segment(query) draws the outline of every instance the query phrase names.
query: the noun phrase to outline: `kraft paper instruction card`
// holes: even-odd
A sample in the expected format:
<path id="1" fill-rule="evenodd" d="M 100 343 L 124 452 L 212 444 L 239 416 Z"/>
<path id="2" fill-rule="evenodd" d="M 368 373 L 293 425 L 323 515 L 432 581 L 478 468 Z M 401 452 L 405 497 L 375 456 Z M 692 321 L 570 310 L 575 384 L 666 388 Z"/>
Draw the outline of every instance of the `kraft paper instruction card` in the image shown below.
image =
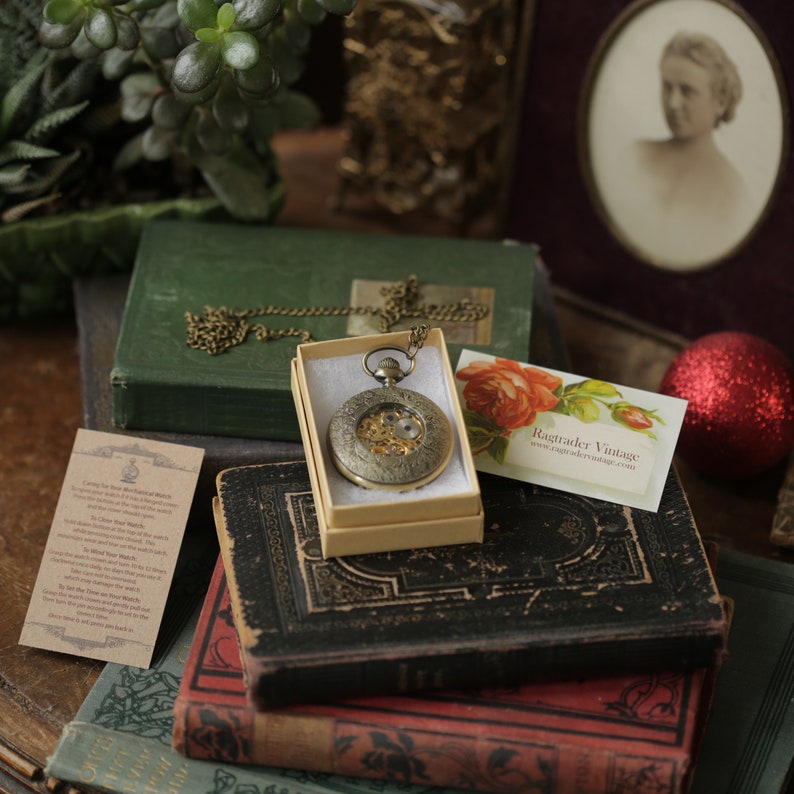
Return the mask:
<path id="1" fill-rule="evenodd" d="M 23 645 L 141 667 L 149 667 L 204 454 L 203 449 L 82 429 L 76 436 L 20 640 Z"/>

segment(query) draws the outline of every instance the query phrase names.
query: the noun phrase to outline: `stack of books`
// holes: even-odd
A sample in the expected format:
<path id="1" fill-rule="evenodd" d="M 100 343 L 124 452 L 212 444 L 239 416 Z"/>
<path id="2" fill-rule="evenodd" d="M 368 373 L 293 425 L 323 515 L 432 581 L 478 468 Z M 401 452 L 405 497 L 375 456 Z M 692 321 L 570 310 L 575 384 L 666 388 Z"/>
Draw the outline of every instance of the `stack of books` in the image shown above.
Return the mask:
<path id="1" fill-rule="evenodd" d="M 306 464 L 280 446 L 281 460 L 254 462 L 256 451 L 224 466 L 247 442 L 237 441 L 209 462 L 217 469 L 213 517 L 219 545 L 200 543 L 192 551 L 214 570 L 207 582 L 199 562 L 181 566 L 153 667 L 147 670 L 109 663 L 47 764 L 51 778 L 105 792 L 375 792 L 594 792 L 778 791 L 788 771 L 792 717 L 786 676 L 774 678 L 780 698 L 774 730 L 765 716 L 771 704 L 736 660 L 758 638 L 738 602 L 748 597 L 747 570 L 768 601 L 754 604 L 754 620 L 769 614 L 767 655 L 776 670 L 791 662 L 792 648 L 780 638 L 782 621 L 792 630 L 793 576 L 764 561 L 723 553 L 717 566 L 719 589 L 677 475 L 672 470 L 657 514 L 482 474 L 486 529 L 484 543 L 323 560 Z M 564 369 L 543 271 L 538 264 L 534 282 L 533 345 L 544 345 L 530 360 Z M 86 336 L 112 308 L 105 299 L 86 300 L 86 292 L 76 300 L 84 354 L 83 382 L 107 383 L 103 366 L 90 358 Z M 719 729 L 727 725 L 740 691 L 748 728 L 739 731 L 727 763 L 708 714 L 720 712 Z M 111 399 L 104 387 L 88 389 L 87 425 L 106 430 L 91 412 Z M 731 660 L 724 666 L 729 623 L 731 627 Z M 692 778 L 698 753 L 705 776 Z M 548 320 L 536 334 L 537 318 Z M 731 625 L 731 600 L 738 606 Z"/>
<path id="2" fill-rule="evenodd" d="M 483 475 L 482 486 L 489 533 L 484 544 L 322 559 L 306 465 L 301 461 L 235 468 L 220 474 L 216 516 L 221 553 L 176 700 L 175 747 L 186 756 L 230 763 L 251 763 L 481 791 L 615 791 L 652 780 L 656 791 L 684 791 L 716 670 L 724 651 L 726 619 L 705 555 L 674 475 L 658 516 Z"/>

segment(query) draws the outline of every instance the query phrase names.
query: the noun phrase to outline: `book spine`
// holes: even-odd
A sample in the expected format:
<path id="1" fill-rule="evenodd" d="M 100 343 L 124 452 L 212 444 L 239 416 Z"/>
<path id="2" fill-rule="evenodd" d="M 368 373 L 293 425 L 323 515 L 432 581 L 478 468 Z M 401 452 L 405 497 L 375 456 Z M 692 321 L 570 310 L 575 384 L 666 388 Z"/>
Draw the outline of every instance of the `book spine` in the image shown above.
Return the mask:
<path id="1" fill-rule="evenodd" d="M 182 387 L 177 389 L 167 383 L 147 382 L 135 378 L 119 367 L 114 367 L 111 376 L 113 425 L 122 429 L 139 429 L 164 432 L 189 433 L 282 441 L 301 442 L 300 431 L 291 393 L 250 389 L 226 389 L 223 393 L 210 386 Z"/>
<path id="2" fill-rule="evenodd" d="M 593 747 L 573 733 L 562 737 L 556 732 L 541 732 L 531 739 L 490 738 L 486 729 L 471 736 L 426 728 L 392 727 L 318 714 L 257 713 L 249 731 L 220 715 L 198 706 L 186 709 L 178 718 L 182 720 L 183 752 L 194 758 L 224 763 L 246 763 L 389 781 L 394 784 L 462 788 L 475 791 L 543 791 L 549 794 L 605 794 L 652 779 L 656 794 L 679 794 L 689 767 L 685 754 L 673 751 L 670 757 L 632 753 L 625 746 Z"/>
<path id="3" fill-rule="evenodd" d="M 265 667 L 257 658 L 247 654 L 249 696 L 260 710 L 273 709 L 298 703 L 317 703 L 328 699 L 330 693 L 337 699 L 420 692 L 442 689 L 465 689 L 478 686 L 513 687 L 552 676 L 556 678 L 627 674 L 717 667 L 722 661 L 726 640 L 724 623 L 720 623 L 710 632 L 686 636 L 637 637 L 616 642 L 610 638 L 580 646 L 563 644 L 510 649 L 506 647 L 500 651 L 454 650 L 429 656 L 411 656 L 371 659 L 348 658 L 344 660 L 308 663 L 300 659 L 288 661 L 278 668 Z"/>

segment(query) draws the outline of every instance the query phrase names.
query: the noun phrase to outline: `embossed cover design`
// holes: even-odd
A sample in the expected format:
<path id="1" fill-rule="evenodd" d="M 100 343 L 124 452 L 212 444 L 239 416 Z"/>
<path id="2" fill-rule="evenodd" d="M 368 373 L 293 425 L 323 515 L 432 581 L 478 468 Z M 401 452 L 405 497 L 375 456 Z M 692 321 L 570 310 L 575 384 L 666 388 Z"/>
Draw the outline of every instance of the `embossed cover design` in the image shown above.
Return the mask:
<path id="1" fill-rule="evenodd" d="M 233 468 L 219 474 L 216 519 L 251 698 L 261 707 L 350 696 L 476 685 L 508 685 L 543 677 L 645 670 L 669 670 L 716 665 L 724 649 L 727 626 L 712 574 L 678 478 L 672 470 L 658 514 L 485 475 L 481 479 L 485 518 L 485 540 L 480 544 L 323 559 L 307 472 L 303 461 Z"/>

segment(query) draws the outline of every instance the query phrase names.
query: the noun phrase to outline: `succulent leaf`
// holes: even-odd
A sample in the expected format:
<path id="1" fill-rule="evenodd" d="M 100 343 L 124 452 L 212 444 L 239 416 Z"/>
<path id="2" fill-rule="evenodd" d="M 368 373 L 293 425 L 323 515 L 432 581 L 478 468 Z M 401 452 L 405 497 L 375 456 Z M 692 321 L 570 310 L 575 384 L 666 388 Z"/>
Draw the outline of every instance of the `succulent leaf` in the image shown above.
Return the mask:
<path id="1" fill-rule="evenodd" d="M 117 39 L 116 46 L 123 51 L 132 51 L 136 49 L 140 41 L 140 31 L 137 23 L 130 17 L 124 14 L 116 14 L 115 21 L 117 32 Z"/>
<path id="2" fill-rule="evenodd" d="M 285 35 L 291 46 L 299 52 L 303 52 L 307 50 L 311 39 L 311 29 L 307 22 L 297 13 L 285 14 Z"/>
<path id="3" fill-rule="evenodd" d="M 50 189 L 57 183 L 80 156 L 79 152 L 72 152 L 68 154 L 40 161 L 28 171 L 24 183 L 19 185 L 5 187 L 6 194 L 14 195 L 21 195 L 36 196 Z"/>
<path id="4" fill-rule="evenodd" d="M 163 93 L 156 99 L 152 108 L 152 119 L 155 125 L 163 129 L 170 130 L 179 130 L 184 125 L 192 111 L 192 107 L 186 103 L 178 101 L 174 95 L 170 93 Z"/>
<path id="5" fill-rule="evenodd" d="M 302 93 L 295 91 L 286 91 L 284 101 L 279 103 L 278 108 L 281 126 L 285 128 L 302 129 L 308 129 L 313 127 L 321 120 L 321 111 L 315 102 L 309 97 Z"/>
<path id="6" fill-rule="evenodd" d="M 232 134 L 220 127 L 213 116 L 208 113 L 202 113 L 196 126 L 195 132 L 197 141 L 206 152 L 216 155 L 223 155 L 231 149 L 233 138 Z"/>
<path id="7" fill-rule="evenodd" d="M 305 66 L 304 61 L 287 40 L 282 30 L 277 30 L 269 37 L 269 47 L 270 55 L 283 83 L 291 86 L 302 74 Z"/>
<path id="8" fill-rule="evenodd" d="M 155 74 L 142 72 L 129 75 L 122 80 L 120 86 L 122 97 L 121 118 L 129 122 L 137 122 L 146 118 L 151 111 L 155 100 L 163 90 Z"/>
<path id="9" fill-rule="evenodd" d="M 219 90 L 213 100 L 212 106 L 213 114 L 218 124 L 225 130 L 241 133 L 248 129 L 251 118 L 251 109 L 241 98 L 237 92 L 233 90 L 224 89 Z"/>
<path id="10" fill-rule="evenodd" d="M 17 160 L 31 161 L 36 160 L 50 158 L 57 156 L 59 152 L 51 148 L 41 146 L 22 140 L 12 139 L 4 142 L 0 150 L 0 163 L 4 164 Z"/>
<path id="11" fill-rule="evenodd" d="M 80 28 L 74 40 L 71 45 L 70 50 L 71 54 L 76 58 L 82 60 L 88 60 L 95 59 L 103 53 L 103 50 L 91 42 L 88 38 L 84 24 Z"/>
<path id="12" fill-rule="evenodd" d="M 244 71 L 250 69 L 255 66 L 259 59 L 259 46 L 257 40 L 249 33 L 242 31 L 224 33 L 222 37 L 221 48 L 224 60 L 231 68 Z"/>
<path id="13" fill-rule="evenodd" d="M 320 24 L 324 20 L 327 15 L 326 10 L 315 0 L 297 0 L 297 11 L 309 24 L 314 25 Z"/>
<path id="14" fill-rule="evenodd" d="M 132 167 L 144 159 L 142 148 L 143 132 L 124 143 L 116 154 L 113 163 L 114 170 L 121 171 L 128 169 Z"/>
<path id="15" fill-rule="evenodd" d="M 270 161 L 256 154 L 239 139 L 235 138 L 232 149 L 222 156 L 212 154 L 203 149 L 195 139 L 189 143 L 188 152 L 191 159 L 200 170 L 206 182 L 232 215 L 241 220 L 264 222 L 271 221 L 282 205 L 284 198 L 284 183 L 273 174 Z"/>
<path id="16" fill-rule="evenodd" d="M 163 26 L 147 26 L 141 30 L 141 42 L 144 50 L 151 60 L 156 63 L 175 58 L 181 49 L 180 43 L 178 42 L 173 29 Z"/>
<path id="17" fill-rule="evenodd" d="M 234 5 L 236 13 L 236 30 L 259 31 L 275 19 L 281 8 L 281 0 L 235 0 Z"/>
<path id="18" fill-rule="evenodd" d="M 171 155 L 174 147 L 178 140 L 178 133 L 168 130 L 163 129 L 153 125 L 144 132 L 141 141 L 141 147 L 143 155 L 148 161 L 157 162 L 167 160 Z"/>
<path id="19" fill-rule="evenodd" d="M 132 10 L 135 11 L 143 12 L 161 7 L 165 4 L 170 3 L 170 0 L 132 0 L 131 5 Z"/>
<path id="20" fill-rule="evenodd" d="M 135 53 L 132 51 L 127 51 L 115 48 L 106 53 L 101 65 L 103 75 L 107 80 L 114 81 L 120 81 L 129 71 L 135 59 Z"/>
<path id="21" fill-rule="evenodd" d="M 68 25 L 74 21 L 80 14 L 84 7 L 80 0 L 50 0 L 45 4 L 43 12 L 44 19 L 51 24 L 56 25 Z"/>
<path id="22" fill-rule="evenodd" d="M 190 93 L 182 92 L 176 84 L 171 83 L 171 89 L 177 100 L 191 106 L 200 105 L 212 99 L 216 93 L 220 80 L 220 75 L 218 75 L 204 88 L 195 92 Z"/>
<path id="23" fill-rule="evenodd" d="M 160 1 L 159 6 L 141 18 L 147 26 L 164 27 L 169 29 L 175 32 L 181 25 L 180 18 L 178 13 L 177 4 L 172 0 L 165 0 L 165 2 Z"/>
<path id="24" fill-rule="evenodd" d="M 217 16 L 217 25 L 220 30 L 227 31 L 233 26 L 236 18 L 236 12 L 232 3 L 226 2 L 218 9 Z"/>
<path id="25" fill-rule="evenodd" d="M 113 15 L 108 11 L 102 8 L 93 7 L 89 9 L 84 29 L 86 37 L 90 43 L 100 50 L 107 50 L 115 46 L 118 37 L 118 33 L 115 21 Z"/>
<path id="26" fill-rule="evenodd" d="M 177 0 L 177 12 L 182 23 L 190 30 L 195 31 L 202 28 L 215 28 L 217 25 L 217 9 L 213 0 Z"/>
<path id="27" fill-rule="evenodd" d="M 45 19 L 42 19 L 38 30 L 39 39 L 43 46 L 54 49 L 62 49 L 71 45 L 82 30 L 85 13 L 84 12 L 76 17 L 71 23 L 63 25 L 51 23 Z"/>
<path id="28" fill-rule="evenodd" d="M 41 112 L 48 113 L 57 108 L 79 103 L 90 97 L 100 70 L 99 64 L 93 61 L 85 62 L 76 62 L 65 74 L 48 69 L 42 78 L 40 100 Z"/>
<path id="29" fill-rule="evenodd" d="M 279 75 L 268 55 L 262 54 L 258 62 L 251 68 L 246 71 L 234 71 L 234 79 L 241 97 L 245 100 L 256 103 L 270 100 L 274 96 L 280 85 Z"/>
<path id="30" fill-rule="evenodd" d="M 220 48 L 216 43 L 196 42 L 181 51 L 175 61 L 172 76 L 172 84 L 179 92 L 189 95 L 202 93 L 218 79 L 222 61 Z"/>
<path id="31" fill-rule="evenodd" d="M 217 28 L 201 28 L 195 32 L 196 40 L 207 43 L 216 43 L 221 40 L 222 34 Z"/>
<path id="32" fill-rule="evenodd" d="M 50 194 L 21 202 L 3 211 L 0 215 L 0 220 L 5 223 L 11 223 L 21 220 L 28 214 L 37 208 L 48 204 L 58 197 L 59 193 L 50 193 Z"/>

